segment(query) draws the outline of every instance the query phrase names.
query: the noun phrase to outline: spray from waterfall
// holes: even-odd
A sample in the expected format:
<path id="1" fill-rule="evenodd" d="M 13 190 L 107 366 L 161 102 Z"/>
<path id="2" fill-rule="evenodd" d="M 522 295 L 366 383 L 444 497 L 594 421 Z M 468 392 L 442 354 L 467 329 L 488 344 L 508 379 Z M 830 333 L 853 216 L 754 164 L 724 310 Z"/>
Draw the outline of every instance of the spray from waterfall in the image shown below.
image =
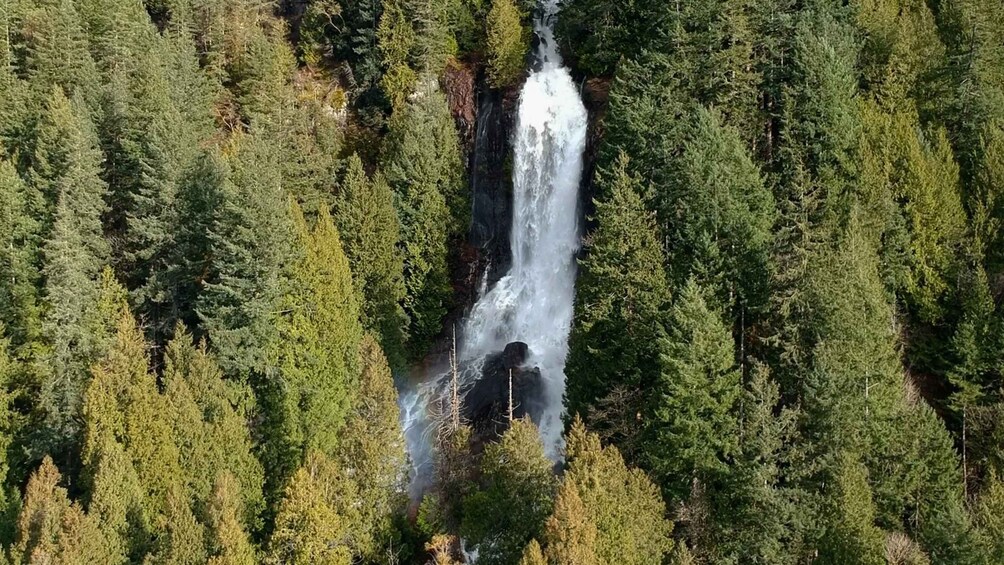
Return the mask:
<path id="1" fill-rule="evenodd" d="M 513 210 L 510 237 L 512 260 L 509 272 L 490 288 L 484 285 L 478 299 L 461 326 L 457 356 L 465 368 L 460 377 L 462 381 L 481 378 L 480 367 L 487 356 L 501 351 L 509 342 L 520 341 L 528 344 L 527 366 L 539 368 L 544 387 L 539 427 L 548 455 L 557 461 L 561 450 L 562 400 L 565 387 L 564 368 L 572 316 L 576 267 L 575 257 L 580 239 L 578 197 L 587 127 L 587 114 L 571 76 L 562 63 L 553 34 L 553 21 L 559 9 L 559 0 L 544 0 L 533 25 L 539 41 L 536 54 L 537 64 L 522 88 L 513 143 Z M 410 393 L 402 394 L 402 412 L 409 449 L 415 468 L 413 488 L 422 489 L 431 469 L 431 451 L 434 434 L 428 409 L 444 392 L 445 376 L 435 375 Z"/>

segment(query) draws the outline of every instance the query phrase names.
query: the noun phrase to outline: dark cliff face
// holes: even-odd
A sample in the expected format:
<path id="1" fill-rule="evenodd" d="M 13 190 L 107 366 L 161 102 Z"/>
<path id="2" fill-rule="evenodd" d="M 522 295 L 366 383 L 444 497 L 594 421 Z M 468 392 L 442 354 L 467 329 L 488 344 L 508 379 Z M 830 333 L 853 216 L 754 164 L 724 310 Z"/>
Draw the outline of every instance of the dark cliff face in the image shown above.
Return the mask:
<path id="1" fill-rule="evenodd" d="M 511 137 L 514 129 L 521 83 L 503 90 L 488 87 L 484 71 L 478 61 L 454 61 L 446 69 L 441 83 L 457 128 L 460 143 L 467 166 L 466 175 L 471 206 L 471 222 L 466 238 L 451 243 L 450 264 L 454 306 L 443 321 L 444 330 L 430 350 L 429 355 L 416 370 L 420 373 L 438 365 L 437 360 L 447 353 L 451 341 L 447 329 L 462 324 L 463 315 L 476 301 L 486 274 L 488 286 L 492 285 L 507 272 L 511 262 L 509 240 L 512 194 L 512 154 Z"/>
<path id="2" fill-rule="evenodd" d="M 519 91 L 517 87 L 504 90 L 490 89 L 483 75 L 478 82 L 477 97 L 477 114 L 474 147 L 469 160 L 469 176 L 471 189 L 472 219 L 470 234 L 470 244 L 478 250 L 478 279 L 475 284 L 480 285 L 481 277 L 486 275 L 489 287 L 508 271 L 511 261 L 509 239 L 512 217 L 512 137 L 516 122 Z"/>
<path id="3" fill-rule="evenodd" d="M 476 301 L 482 282 L 487 276 L 487 284 L 491 286 L 506 273 L 510 265 L 509 233 L 512 215 L 512 136 L 515 125 L 521 83 L 505 89 L 493 89 L 488 86 L 484 73 L 475 64 L 457 64 L 448 69 L 443 82 L 467 161 L 467 176 L 471 206 L 471 222 L 467 240 L 456 249 L 453 277 L 456 303 L 460 310 L 450 317 L 456 318 Z"/>

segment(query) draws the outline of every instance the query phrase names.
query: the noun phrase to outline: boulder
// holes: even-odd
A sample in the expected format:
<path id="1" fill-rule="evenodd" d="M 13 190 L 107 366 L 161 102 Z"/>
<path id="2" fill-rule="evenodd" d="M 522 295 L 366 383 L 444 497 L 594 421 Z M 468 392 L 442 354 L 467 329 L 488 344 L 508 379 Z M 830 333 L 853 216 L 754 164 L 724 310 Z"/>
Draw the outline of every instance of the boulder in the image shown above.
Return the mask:
<path id="1" fill-rule="evenodd" d="M 503 351 L 488 356 L 483 362 L 480 378 L 465 391 L 462 406 L 462 416 L 471 427 L 476 441 L 482 442 L 495 441 L 508 427 L 510 372 L 512 379 L 513 418 L 521 418 L 529 415 L 534 422 L 538 422 L 543 408 L 543 382 L 539 368 L 524 366 L 530 352 L 526 343 L 514 342 L 507 345 Z"/>

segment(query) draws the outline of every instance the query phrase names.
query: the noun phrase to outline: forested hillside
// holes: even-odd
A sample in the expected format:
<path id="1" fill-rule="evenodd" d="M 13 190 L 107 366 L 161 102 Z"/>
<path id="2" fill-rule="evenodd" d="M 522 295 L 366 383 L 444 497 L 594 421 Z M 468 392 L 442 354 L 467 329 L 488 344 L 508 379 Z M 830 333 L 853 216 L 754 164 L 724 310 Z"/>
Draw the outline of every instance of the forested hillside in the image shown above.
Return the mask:
<path id="1" fill-rule="evenodd" d="M 482 128 L 507 133 L 521 86 L 534 63 L 533 0 L 0 0 L 0 564 L 369 564 L 500 565 L 801 564 L 1004 565 L 1004 5 L 997 0 L 562 0 L 556 40 L 583 93 L 590 117 L 583 204 L 585 221 L 567 363 L 565 438 L 561 461 L 552 461 L 532 420 L 510 417 L 488 442 L 458 417 L 436 430 L 433 476 L 415 493 L 396 389 L 429 366 L 428 354 L 450 349 L 448 328 L 465 312 L 493 258 L 472 229 Z M 495 147 L 497 167 L 511 176 L 512 155 Z"/>

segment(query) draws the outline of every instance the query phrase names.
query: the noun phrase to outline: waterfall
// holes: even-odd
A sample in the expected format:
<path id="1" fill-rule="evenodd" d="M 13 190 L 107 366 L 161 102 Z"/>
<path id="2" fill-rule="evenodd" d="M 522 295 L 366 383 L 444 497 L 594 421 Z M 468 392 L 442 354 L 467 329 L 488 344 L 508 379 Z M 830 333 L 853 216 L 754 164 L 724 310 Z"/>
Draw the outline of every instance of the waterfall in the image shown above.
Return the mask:
<path id="1" fill-rule="evenodd" d="M 458 357 L 463 368 L 462 381 L 480 378 L 480 365 L 486 356 L 501 351 L 508 342 L 523 341 L 530 347 L 526 365 L 539 368 L 543 385 L 543 408 L 538 425 L 548 455 L 557 461 L 561 446 L 565 359 L 572 317 L 576 264 L 575 257 L 580 241 L 578 198 L 587 128 L 587 114 L 568 69 L 564 68 L 553 36 L 553 21 L 559 9 L 559 0 L 544 0 L 533 23 L 538 39 L 535 68 L 521 90 L 513 141 L 513 199 L 510 243 L 512 258 L 509 272 L 489 288 L 486 282 L 459 331 Z M 431 465 L 431 432 L 425 408 L 434 397 L 444 394 L 444 377 L 438 376 L 402 397 L 402 415 L 417 480 L 412 484 L 422 488 Z"/>

